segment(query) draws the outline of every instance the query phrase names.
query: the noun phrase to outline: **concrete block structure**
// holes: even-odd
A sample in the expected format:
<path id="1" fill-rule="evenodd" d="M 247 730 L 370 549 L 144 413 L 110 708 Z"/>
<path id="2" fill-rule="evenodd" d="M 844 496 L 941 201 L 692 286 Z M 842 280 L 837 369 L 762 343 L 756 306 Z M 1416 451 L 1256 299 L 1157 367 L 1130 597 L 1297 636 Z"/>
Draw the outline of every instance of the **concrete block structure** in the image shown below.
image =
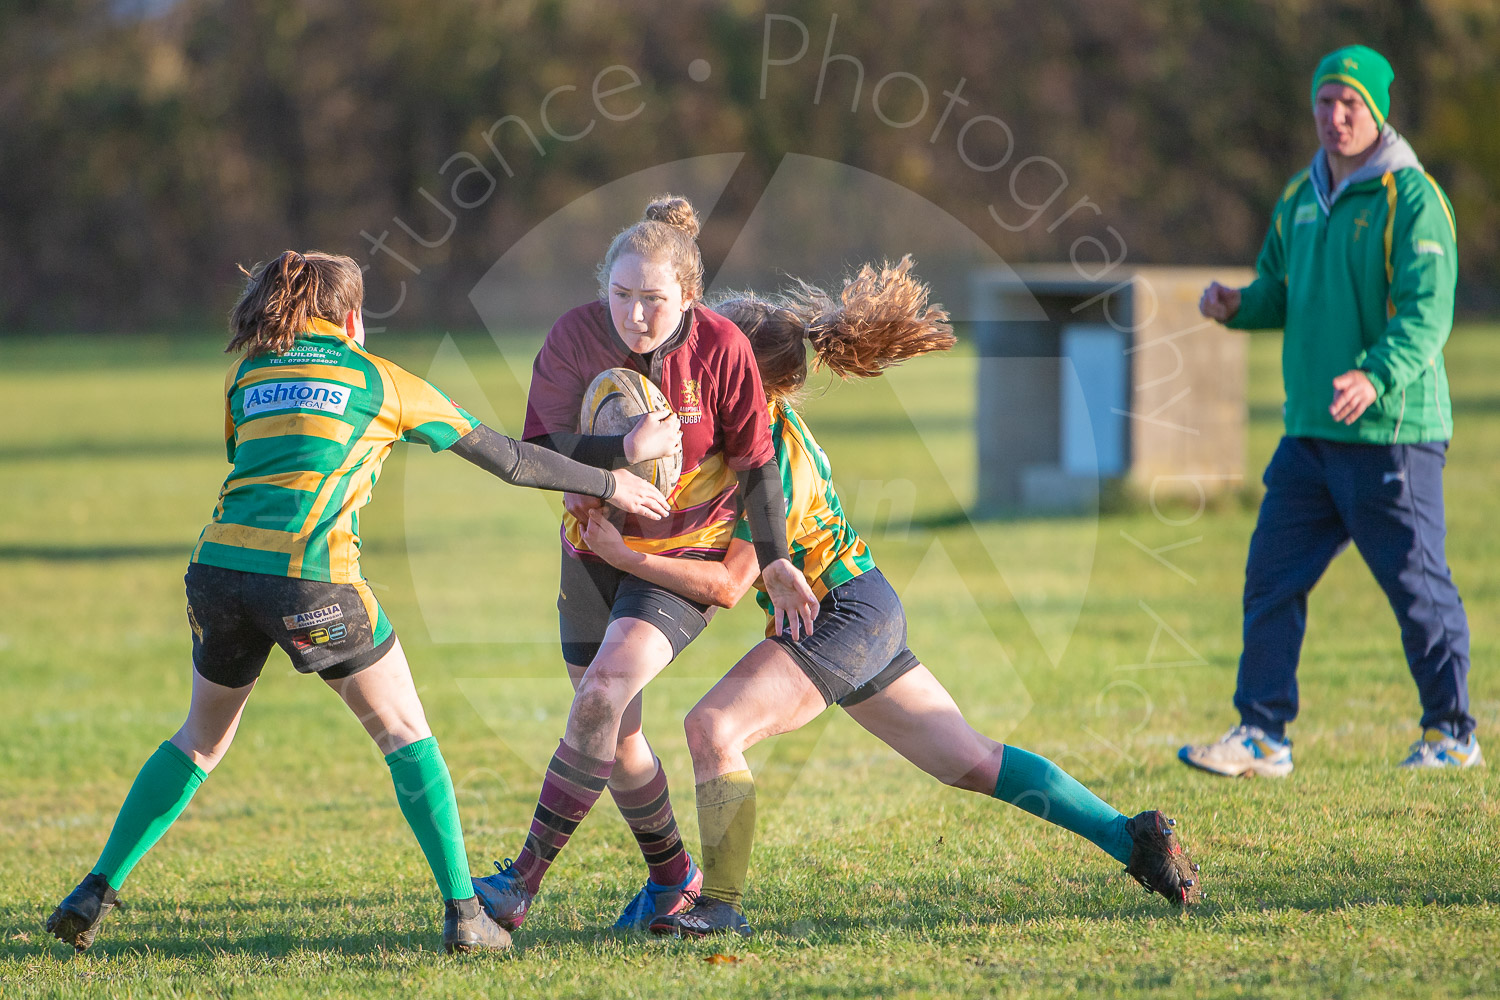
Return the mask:
<path id="1" fill-rule="evenodd" d="M 1209 495 L 1241 486 L 1245 470 L 1247 354 L 1246 336 L 1205 320 L 1196 311 L 1200 295 L 1210 281 L 1243 286 L 1254 276 L 1249 270 L 1146 266 L 1117 269 L 1099 280 L 1089 280 L 1071 265 L 1040 265 L 975 274 L 971 283 L 979 364 L 977 433 L 979 513 L 1065 513 L 1097 509 L 1100 486 L 1113 480 L 1155 497 L 1169 493 Z"/>

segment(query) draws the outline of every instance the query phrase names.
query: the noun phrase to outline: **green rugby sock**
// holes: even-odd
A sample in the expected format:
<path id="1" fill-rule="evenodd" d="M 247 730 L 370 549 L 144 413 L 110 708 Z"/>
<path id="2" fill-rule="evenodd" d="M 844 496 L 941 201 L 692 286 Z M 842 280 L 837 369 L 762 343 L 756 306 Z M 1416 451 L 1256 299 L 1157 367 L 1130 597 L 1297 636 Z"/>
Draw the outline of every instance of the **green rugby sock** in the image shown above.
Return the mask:
<path id="1" fill-rule="evenodd" d="M 103 876 L 111 887 L 118 891 L 129 873 L 179 816 L 207 775 L 189 756 L 169 741 L 164 741 L 140 770 L 120 810 L 102 853 L 92 871 Z"/>
<path id="2" fill-rule="evenodd" d="M 1121 863 L 1128 863 L 1133 843 L 1126 829 L 1127 817 L 1101 799 L 1051 761 L 1013 746 L 1005 745 L 994 797 L 1084 837 Z"/>
<path id="3" fill-rule="evenodd" d="M 386 755 L 385 760 L 390 769 L 399 805 L 433 872 L 444 900 L 467 899 L 474 895 L 451 777 L 435 738 L 429 736 Z"/>

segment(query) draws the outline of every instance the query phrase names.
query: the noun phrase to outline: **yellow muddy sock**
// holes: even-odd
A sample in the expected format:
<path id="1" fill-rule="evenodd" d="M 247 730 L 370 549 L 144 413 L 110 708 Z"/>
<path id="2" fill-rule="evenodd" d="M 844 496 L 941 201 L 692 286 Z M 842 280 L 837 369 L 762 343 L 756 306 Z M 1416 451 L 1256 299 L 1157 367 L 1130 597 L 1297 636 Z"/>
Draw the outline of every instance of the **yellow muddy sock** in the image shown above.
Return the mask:
<path id="1" fill-rule="evenodd" d="M 753 845 L 755 826 L 755 788 L 751 771 L 743 770 L 725 774 L 696 785 L 696 794 L 702 850 L 701 865 L 704 874 L 703 895 L 741 908 Z"/>

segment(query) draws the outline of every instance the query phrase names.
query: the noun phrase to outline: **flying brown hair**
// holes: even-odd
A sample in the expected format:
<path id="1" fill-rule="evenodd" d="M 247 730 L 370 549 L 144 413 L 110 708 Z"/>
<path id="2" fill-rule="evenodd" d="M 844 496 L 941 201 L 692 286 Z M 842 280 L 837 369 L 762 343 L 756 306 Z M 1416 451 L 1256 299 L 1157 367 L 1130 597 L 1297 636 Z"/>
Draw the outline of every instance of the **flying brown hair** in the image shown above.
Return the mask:
<path id="1" fill-rule="evenodd" d="M 287 250 L 271 261 L 258 264 L 250 271 L 240 268 L 248 282 L 230 317 L 231 339 L 225 352 L 243 349 L 249 358 L 264 353 L 284 354 L 290 348 L 298 335 L 309 331 L 311 318 L 318 318 L 341 326 L 348 312 L 362 309 L 363 284 L 360 266 L 349 257 L 313 251 L 305 253 Z"/>
<path id="2" fill-rule="evenodd" d="M 790 290 L 766 297 L 751 293 L 734 293 L 714 303 L 713 309 L 735 322 L 750 340 L 768 398 L 789 400 L 806 382 L 809 366 L 805 343 L 813 346 L 812 368 L 826 367 L 844 379 L 874 377 L 890 366 L 926 353 L 952 348 L 956 342 L 947 312 L 938 304 L 928 305 L 930 288 L 910 273 L 914 263 L 908 254 L 897 263 L 865 264 L 846 282 L 837 296 L 799 279 Z"/>

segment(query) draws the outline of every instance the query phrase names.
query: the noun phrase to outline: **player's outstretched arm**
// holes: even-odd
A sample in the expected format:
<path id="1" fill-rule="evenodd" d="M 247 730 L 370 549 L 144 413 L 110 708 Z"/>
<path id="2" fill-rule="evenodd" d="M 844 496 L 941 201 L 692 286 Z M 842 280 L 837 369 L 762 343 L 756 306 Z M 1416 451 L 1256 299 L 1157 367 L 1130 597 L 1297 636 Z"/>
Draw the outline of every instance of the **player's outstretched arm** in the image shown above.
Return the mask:
<path id="1" fill-rule="evenodd" d="M 669 409 L 644 414 L 638 418 L 632 430 L 622 435 L 605 435 L 564 432 L 554 432 L 527 438 L 525 442 L 563 455 L 583 464 L 606 469 L 669 456 L 681 452 L 681 436 L 679 420 Z"/>
<path id="2" fill-rule="evenodd" d="M 664 556 L 639 552 L 628 547 L 615 526 L 596 508 L 584 518 L 583 538 L 593 552 L 616 568 L 701 603 L 730 608 L 750 589 L 759 572 L 752 544 L 738 539 L 732 542 L 722 561 Z"/>
<path id="3" fill-rule="evenodd" d="M 452 446 L 451 451 L 512 485 L 581 494 L 600 498 L 630 513 L 656 520 L 665 516 L 669 510 L 666 500 L 655 487 L 623 470 L 610 471 L 581 464 L 559 453 L 529 442 L 519 442 L 480 424 Z"/>

